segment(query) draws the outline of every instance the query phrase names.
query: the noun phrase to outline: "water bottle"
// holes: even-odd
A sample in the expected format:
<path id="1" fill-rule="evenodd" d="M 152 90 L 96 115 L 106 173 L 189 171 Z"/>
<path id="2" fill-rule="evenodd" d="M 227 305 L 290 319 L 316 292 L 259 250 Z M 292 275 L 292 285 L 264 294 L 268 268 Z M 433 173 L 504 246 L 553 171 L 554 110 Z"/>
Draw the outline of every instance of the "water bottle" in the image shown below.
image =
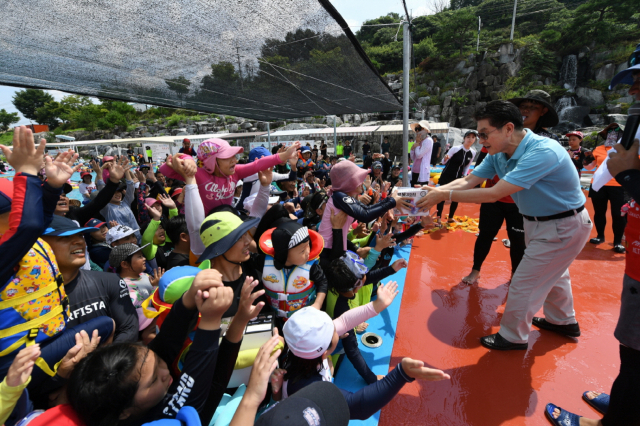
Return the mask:
<path id="1" fill-rule="evenodd" d="M 639 127 L 640 121 L 640 103 L 635 103 L 629 108 L 628 113 L 628 118 L 626 123 L 625 128 L 621 141 L 622 146 L 627 150 L 629 150 L 633 144 L 636 135 Z"/>

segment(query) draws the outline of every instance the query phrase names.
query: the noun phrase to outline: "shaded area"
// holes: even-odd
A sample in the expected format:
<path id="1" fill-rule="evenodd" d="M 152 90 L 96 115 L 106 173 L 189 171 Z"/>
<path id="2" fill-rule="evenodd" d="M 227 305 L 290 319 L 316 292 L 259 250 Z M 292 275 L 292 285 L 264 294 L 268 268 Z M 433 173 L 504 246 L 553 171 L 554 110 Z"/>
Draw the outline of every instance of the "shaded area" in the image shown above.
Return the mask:
<path id="1" fill-rule="evenodd" d="M 527 351 L 490 351 L 479 344 L 480 337 L 497 331 L 506 300 L 510 272 L 509 253 L 500 241 L 508 235 L 503 227 L 483 266 L 479 284 L 470 287 L 459 280 L 470 272 L 475 238 L 473 233 L 441 231 L 416 239 L 412 249 L 395 342 L 390 365 L 395 365 L 405 356 L 422 359 L 431 366 L 445 370 L 452 376 L 451 381 L 411 383 L 381 413 L 380 426 L 421 424 L 491 426 L 500 425 L 548 425 L 543 413 L 545 404 L 552 402 L 580 415 L 599 417 L 581 398 L 582 391 L 591 390 L 609 391 L 619 367 L 618 343 L 613 334 L 619 311 L 624 255 L 616 255 L 607 243 L 597 247 L 588 244 L 570 268 L 577 315 L 583 334 L 579 339 L 567 338 L 533 327 Z M 478 205 L 461 205 L 460 215 L 478 216 Z M 592 216 L 591 202 L 586 202 Z M 609 232 L 606 240 L 613 240 Z"/>
<path id="2" fill-rule="evenodd" d="M 225 0 L 202 2 L 183 0 L 117 0 L 109 1 L 45 0 L 7 0 L 0 5 L 0 84 L 62 90 L 69 92 L 143 103 L 227 114 L 263 120 L 307 116 L 399 110 L 400 104 L 376 72 L 344 21 L 327 0 Z"/>

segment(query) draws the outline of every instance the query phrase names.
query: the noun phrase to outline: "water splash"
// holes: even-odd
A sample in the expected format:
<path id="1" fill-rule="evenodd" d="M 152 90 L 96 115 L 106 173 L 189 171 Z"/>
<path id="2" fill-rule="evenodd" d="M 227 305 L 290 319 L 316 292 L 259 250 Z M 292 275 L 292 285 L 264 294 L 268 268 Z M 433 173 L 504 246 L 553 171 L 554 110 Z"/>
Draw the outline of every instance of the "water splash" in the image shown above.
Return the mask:
<path id="1" fill-rule="evenodd" d="M 563 84 L 564 88 L 572 92 L 574 91 L 577 83 L 577 55 L 569 55 L 564 57 L 559 77 L 560 80 Z"/>
<path id="2" fill-rule="evenodd" d="M 558 114 L 560 121 L 571 121 L 568 119 L 571 111 L 571 107 L 575 107 L 577 105 L 575 99 L 572 97 L 561 97 L 557 102 L 555 108 Z"/>

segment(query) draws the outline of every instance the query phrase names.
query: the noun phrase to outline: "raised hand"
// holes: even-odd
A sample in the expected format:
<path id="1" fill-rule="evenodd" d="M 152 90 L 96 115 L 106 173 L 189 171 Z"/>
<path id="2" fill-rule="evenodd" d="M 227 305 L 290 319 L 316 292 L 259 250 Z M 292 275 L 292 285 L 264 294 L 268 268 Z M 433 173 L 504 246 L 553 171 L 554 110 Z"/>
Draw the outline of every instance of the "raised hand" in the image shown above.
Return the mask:
<path id="1" fill-rule="evenodd" d="M 273 173 L 273 167 L 271 167 L 264 170 L 258 172 L 258 176 L 261 184 L 261 186 L 270 186 L 272 181 Z"/>
<path id="2" fill-rule="evenodd" d="M 110 176 L 109 178 L 111 182 L 115 183 L 119 183 L 124 176 L 127 171 L 133 167 L 129 164 L 129 160 L 125 158 L 114 162 L 108 167 L 110 172 Z"/>
<path id="3" fill-rule="evenodd" d="M 78 158 L 78 154 L 72 151 L 61 152 L 54 160 L 48 154 L 45 158 L 45 171 L 49 185 L 55 188 L 61 188 L 74 173 L 80 169 L 81 165 L 73 166 L 74 162 Z"/>
<path id="4" fill-rule="evenodd" d="M 407 375 L 415 379 L 433 381 L 438 381 L 452 378 L 441 370 L 424 367 L 424 362 L 422 361 L 409 358 L 403 358 L 401 362 L 402 368 Z"/>
<path id="5" fill-rule="evenodd" d="M 398 196 L 397 189 L 392 193 L 392 197 L 396 202 L 396 208 L 400 209 L 409 210 L 412 208 L 411 202 L 412 200 L 413 199 L 409 198 Z"/>
<path id="6" fill-rule="evenodd" d="M 376 240 L 375 250 L 379 252 L 380 252 L 385 249 L 394 245 L 395 243 L 394 235 L 392 232 L 388 232 L 388 233 L 380 237 L 379 235 L 377 239 Z"/>
<path id="7" fill-rule="evenodd" d="M 357 249 L 356 252 L 360 258 L 361 257 L 362 259 L 366 259 L 371 249 L 370 245 L 366 247 L 362 247 Z"/>
<path id="8" fill-rule="evenodd" d="M 146 175 L 146 178 L 154 182 L 154 183 L 157 182 L 157 179 L 153 171 L 153 167 L 151 166 L 148 171 Z"/>
<path id="9" fill-rule="evenodd" d="M 237 313 L 234 317 L 234 321 L 237 320 L 246 324 L 252 319 L 256 318 L 265 304 L 264 302 L 260 302 L 255 305 L 253 305 L 256 299 L 264 294 L 266 290 L 261 290 L 254 292 L 255 287 L 259 284 L 259 280 L 254 280 L 253 277 L 246 277 L 242 289 Z"/>
<path id="10" fill-rule="evenodd" d="M 299 141 L 297 141 L 294 143 L 283 152 L 278 154 L 280 157 L 281 163 L 285 163 L 286 162 L 290 159 L 296 159 L 297 161 L 298 150 L 300 149 L 301 145 Z"/>
<path id="11" fill-rule="evenodd" d="M 6 383 L 9 387 L 16 387 L 24 384 L 29 378 L 35 364 L 35 360 L 39 357 L 41 353 L 39 344 L 34 344 L 19 351 L 9 368 L 5 379 Z"/>
<path id="12" fill-rule="evenodd" d="M 57 375 L 63 378 L 68 378 L 77 364 L 90 353 L 94 351 L 99 345 L 101 338 L 98 334 L 98 330 L 97 329 L 93 331 L 91 338 L 85 330 L 83 330 L 75 335 L 76 344 L 72 348 L 71 347 L 58 366 Z"/>
<path id="13" fill-rule="evenodd" d="M 118 222 L 114 220 L 112 220 L 108 222 L 109 228 L 112 228 L 118 226 Z"/>
<path id="14" fill-rule="evenodd" d="M 205 298 L 209 297 L 208 290 L 213 287 L 222 287 L 223 285 L 221 273 L 215 269 L 205 269 L 197 274 L 189 289 L 184 294 L 182 298 L 183 303 L 187 309 L 193 309 L 197 307 L 194 301 L 197 291 L 203 291 L 203 297 Z"/>
<path id="15" fill-rule="evenodd" d="M 147 210 L 149 214 L 153 220 L 160 221 L 161 217 L 162 217 L 162 213 L 161 209 L 157 209 L 153 207 L 147 206 Z"/>
<path id="16" fill-rule="evenodd" d="M 398 259 L 391 265 L 393 269 L 397 272 L 401 269 L 403 268 L 407 268 L 408 266 L 408 262 L 404 259 Z"/>
<path id="17" fill-rule="evenodd" d="M 281 398 L 281 391 L 284 380 L 284 375 L 288 372 L 284 369 L 277 368 L 271 375 L 270 380 L 273 395 L 275 401 L 279 401 Z"/>
<path id="18" fill-rule="evenodd" d="M 342 229 L 346 223 L 348 217 L 347 213 L 341 210 L 335 209 L 330 209 L 330 218 L 332 229 Z"/>
<path id="19" fill-rule="evenodd" d="M 137 178 L 140 183 L 146 183 L 146 180 L 145 176 L 143 172 L 139 170 L 135 170 L 135 173 Z"/>
<path id="20" fill-rule="evenodd" d="M 277 366 L 277 359 L 281 352 L 281 349 L 274 350 L 280 342 L 277 329 L 274 328 L 274 336 L 270 339 L 259 349 L 258 354 L 255 359 L 253 367 L 245 394 L 243 398 L 250 398 L 255 403 L 259 403 L 264 399 L 270 379 Z"/>
<path id="21" fill-rule="evenodd" d="M 102 177 L 102 170 L 98 163 L 94 160 L 91 160 L 89 163 L 92 169 L 96 174 L 97 179 L 101 179 Z"/>
<path id="22" fill-rule="evenodd" d="M 368 189 L 370 188 L 372 183 L 370 175 L 367 175 L 363 183 L 365 188 Z"/>
<path id="23" fill-rule="evenodd" d="M 428 229 L 433 228 L 434 226 L 433 218 L 429 215 L 424 215 L 426 216 L 422 216 L 420 220 L 422 227 Z"/>
<path id="24" fill-rule="evenodd" d="M 43 138 L 36 150 L 32 131 L 24 126 L 19 126 L 14 129 L 13 142 L 13 151 L 6 146 L 0 145 L 2 152 L 11 166 L 14 168 L 16 173 L 24 173 L 36 176 L 41 169 L 46 142 Z"/>
<path id="25" fill-rule="evenodd" d="M 163 268 L 157 268 L 153 270 L 153 274 L 149 276 L 149 280 L 151 284 L 153 287 L 157 287 L 162 276 L 164 275 L 165 271 Z"/>
<path id="26" fill-rule="evenodd" d="M 389 306 L 390 306 L 393 301 L 399 292 L 397 282 L 391 281 L 385 285 L 381 284 L 378 288 L 377 293 L 377 299 L 372 303 L 374 308 L 377 313 L 381 312 Z"/>
<path id="27" fill-rule="evenodd" d="M 171 197 L 167 194 L 166 193 L 164 194 L 160 194 L 160 200 L 159 200 L 163 206 L 168 208 L 169 209 L 176 209 L 177 207 L 175 203 Z"/>
<path id="28" fill-rule="evenodd" d="M 200 322 L 198 328 L 205 330 L 215 330 L 220 328 L 222 315 L 226 312 L 233 302 L 234 298 L 234 293 L 232 287 L 211 287 L 207 292 L 209 297 L 205 298 L 203 290 L 197 290 L 195 301 L 198 310 L 201 316 Z"/>

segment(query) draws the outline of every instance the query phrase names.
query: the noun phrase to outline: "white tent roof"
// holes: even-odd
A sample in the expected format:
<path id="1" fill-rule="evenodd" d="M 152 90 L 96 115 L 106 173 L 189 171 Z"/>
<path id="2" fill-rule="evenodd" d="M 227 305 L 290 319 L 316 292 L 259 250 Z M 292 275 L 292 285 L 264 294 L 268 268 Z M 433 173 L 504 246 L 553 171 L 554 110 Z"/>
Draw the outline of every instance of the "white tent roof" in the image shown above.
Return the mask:
<path id="1" fill-rule="evenodd" d="M 377 135 L 403 135 L 403 127 L 402 123 L 397 125 L 385 125 L 378 128 L 374 133 Z M 429 125 L 431 133 L 447 133 L 449 130 L 449 123 L 445 122 L 430 122 Z"/>
<path id="2" fill-rule="evenodd" d="M 337 135 L 344 136 L 368 136 L 372 135 L 379 126 L 366 126 L 362 127 L 337 127 L 335 130 Z M 334 128 L 327 128 L 323 129 L 315 129 L 317 130 L 308 136 L 315 137 L 319 137 L 324 138 L 329 137 L 334 134 Z"/>
<path id="3" fill-rule="evenodd" d="M 325 130 L 321 129 L 313 128 L 315 129 L 306 129 L 290 130 L 286 130 L 271 132 L 270 136 L 273 137 L 300 136 L 306 136 L 317 133 L 320 130 Z M 268 137 L 267 133 L 259 137 L 262 138 L 266 138 Z"/>
<path id="4" fill-rule="evenodd" d="M 195 135 L 172 136 L 150 137 L 145 137 L 121 139 L 111 139 L 87 141 L 63 142 L 47 143 L 47 146 L 52 148 L 61 147 L 90 146 L 95 145 L 110 145 L 133 144 L 139 143 L 144 144 L 166 144 L 170 145 L 181 144 L 184 138 L 190 139 L 192 143 L 198 143 L 210 138 L 226 136 L 230 133 L 221 133 L 219 134 Z"/>

